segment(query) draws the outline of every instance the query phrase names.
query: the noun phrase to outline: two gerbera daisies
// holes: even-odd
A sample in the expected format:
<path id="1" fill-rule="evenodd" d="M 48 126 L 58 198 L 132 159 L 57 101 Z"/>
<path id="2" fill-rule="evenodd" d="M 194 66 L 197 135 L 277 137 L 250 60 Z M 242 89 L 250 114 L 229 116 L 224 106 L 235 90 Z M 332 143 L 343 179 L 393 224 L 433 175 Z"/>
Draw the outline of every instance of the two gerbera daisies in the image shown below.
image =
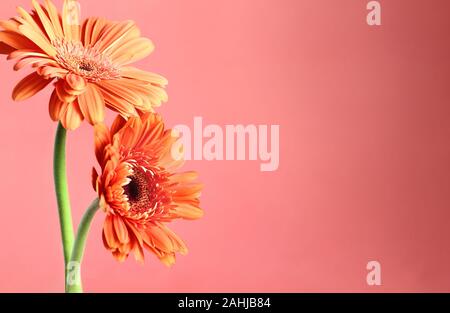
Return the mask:
<path id="1" fill-rule="evenodd" d="M 197 176 L 195 172 L 176 173 L 182 161 L 174 159 L 171 154 L 171 147 L 176 139 L 171 131 L 166 129 L 160 116 L 152 111 L 168 99 L 164 88 L 167 82 L 164 77 L 135 68 L 129 65 L 149 55 L 154 47 L 150 40 L 141 36 L 139 28 L 132 21 L 114 22 L 101 18 L 89 18 L 79 23 L 79 11 L 73 0 L 65 0 L 61 15 L 50 0 L 42 4 L 32 0 L 33 9 L 30 13 L 19 7 L 17 16 L 0 22 L 0 53 L 15 61 L 15 71 L 30 66 L 35 70 L 19 82 L 13 90 L 13 100 L 28 99 L 47 86 L 53 83 L 54 89 L 49 101 L 49 111 L 51 119 L 59 122 L 59 132 L 76 129 L 84 119 L 94 126 L 95 153 L 99 164 L 100 171 L 93 170 L 93 184 L 98 196 L 99 206 L 106 214 L 103 230 L 103 244 L 117 260 L 124 260 L 132 252 L 138 261 L 144 261 L 144 250 L 152 251 L 164 264 L 170 265 L 175 262 L 175 252 L 184 253 L 188 250 L 182 240 L 167 227 L 166 223 L 178 218 L 189 219 L 199 219 L 203 213 L 199 206 L 201 186 L 196 180 Z M 106 107 L 119 114 L 110 128 L 103 124 Z M 64 244 L 73 244 L 70 239 L 71 224 L 67 229 L 62 229 Z M 57 182 L 56 187 L 59 200 L 64 198 L 64 186 L 59 188 Z M 60 214 L 70 215 L 60 200 Z M 71 255 L 66 255 L 66 263 Z"/>

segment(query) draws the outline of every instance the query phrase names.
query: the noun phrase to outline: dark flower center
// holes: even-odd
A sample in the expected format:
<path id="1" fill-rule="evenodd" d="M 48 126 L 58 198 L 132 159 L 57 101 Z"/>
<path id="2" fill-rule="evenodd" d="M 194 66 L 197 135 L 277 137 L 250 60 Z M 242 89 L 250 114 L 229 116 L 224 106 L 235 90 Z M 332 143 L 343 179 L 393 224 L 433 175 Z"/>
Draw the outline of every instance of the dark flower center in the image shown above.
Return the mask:
<path id="1" fill-rule="evenodd" d="M 79 69 L 87 72 L 90 72 L 94 70 L 94 68 L 91 64 L 83 62 L 81 64 L 80 62 Z"/>
<path id="2" fill-rule="evenodd" d="M 139 167 L 136 167 L 132 176 L 129 176 L 130 182 L 123 187 L 125 195 L 128 197 L 128 201 L 131 213 L 138 214 L 145 213 L 154 214 L 164 207 L 164 204 L 171 201 L 164 189 L 163 184 L 164 179 L 153 172 L 149 170 L 145 170 Z"/>
<path id="3" fill-rule="evenodd" d="M 139 183 L 134 175 L 131 179 L 130 183 L 124 187 L 125 192 L 127 195 L 130 202 L 134 202 L 139 201 L 140 190 L 139 190 L 141 186 L 140 187 Z"/>

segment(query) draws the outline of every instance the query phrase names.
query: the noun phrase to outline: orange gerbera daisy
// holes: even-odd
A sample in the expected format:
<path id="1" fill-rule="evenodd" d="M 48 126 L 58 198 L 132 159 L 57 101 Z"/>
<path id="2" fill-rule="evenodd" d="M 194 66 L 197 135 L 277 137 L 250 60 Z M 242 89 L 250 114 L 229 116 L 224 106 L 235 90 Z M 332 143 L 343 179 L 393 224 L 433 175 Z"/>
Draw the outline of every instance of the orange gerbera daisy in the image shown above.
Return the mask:
<path id="1" fill-rule="evenodd" d="M 127 65 L 143 58 L 150 54 L 155 47 L 149 39 L 141 37 L 139 29 L 132 21 L 112 22 L 102 18 L 88 18 L 80 26 L 78 7 L 75 0 L 65 0 L 62 15 L 59 14 L 54 4 L 48 0 L 42 5 L 32 0 L 34 9 L 31 14 L 19 6 L 17 10 L 19 15 L 9 20 L 0 21 L 0 54 L 8 54 L 8 59 L 18 59 L 13 69 L 18 70 L 28 65 L 37 69 L 18 83 L 13 92 L 13 99 L 18 101 L 28 99 L 54 81 L 55 89 L 50 99 L 49 110 L 51 118 L 55 121 L 60 121 L 66 129 L 76 129 L 85 117 L 91 125 L 103 121 L 105 106 L 126 117 L 135 116 L 142 112 L 151 112 L 155 106 L 159 106 L 167 97 L 164 87 L 167 83 L 166 79 L 159 75 L 143 71 Z"/>
<path id="2" fill-rule="evenodd" d="M 204 213 L 199 207 L 199 197 L 203 185 L 196 182 L 197 174 L 193 172 L 176 173 L 175 170 L 181 166 L 184 160 L 173 160 L 171 150 L 177 138 L 171 130 L 165 130 L 160 115 L 149 113 L 133 118 L 126 120 L 118 115 L 110 130 L 102 124 L 95 125 L 95 153 L 101 168 L 101 175 L 93 169 L 93 184 L 98 193 L 100 206 L 107 214 L 103 228 L 103 243 L 118 261 L 124 261 L 131 251 L 139 262 L 144 260 L 144 248 L 152 252 L 165 264 L 169 266 L 175 262 L 175 252 L 186 253 L 187 249 L 182 240 L 166 226 L 166 222 L 179 218 L 192 220 L 200 218 Z"/>

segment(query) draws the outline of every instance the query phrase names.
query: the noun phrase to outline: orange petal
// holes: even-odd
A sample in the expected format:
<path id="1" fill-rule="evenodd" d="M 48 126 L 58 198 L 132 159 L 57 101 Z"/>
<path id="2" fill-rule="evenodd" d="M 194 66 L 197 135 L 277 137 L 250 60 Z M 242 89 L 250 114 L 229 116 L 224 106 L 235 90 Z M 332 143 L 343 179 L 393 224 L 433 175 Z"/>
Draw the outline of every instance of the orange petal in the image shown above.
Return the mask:
<path id="1" fill-rule="evenodd" d="M 134 92 L 128 88 L 121 84 L 121 80 L 112 80 L 110 81 L 102 81 L 100 85 L 101 88 L 111 94 L 111 93 L 118 96 L 122 98 L 128 102 L 134 105 L 138 103 L 142 104 L 142 99 Z"/>
<path id="2" fill-rule="evenodd" d="M 151 84 L 139 81 L 134 79 L 122 78 L 122 79 L 115 81 L 115 85 L 119 85 L 126 90 L 134 95 L 134 96 L 139 98 L 139 101 L 133 102 L 136 108 L 137 109 L 142 111 L 147 112 L 151 111 L 153 107 L 157 107 L 161 105 L 163 101 L 167 101 L 167 95 L 163 89 L 159 86 L 155 86 Z M 160 89 L 163 92 L 159 92 Z"/>
<path id="3" fill-rule="evenodd" d="M 0 42 L 4 42 L 3 43 L 16 49 L 28 49 L 36 46 L 27 38 L 19 34 L 9 31 L 0 31 Z"/>
<path id="4" fill-rule="evenodd" d="M 66 83 L 65 80 L 58 80 L 55 84 L 55 89 L 58 96 L 61 101 L 65 103 L 70 103 L 76 100 L 76 95 L 69 94 L 66 90 L 65 85 L 66 87 Z"/>
<path id="5" fill-rule="evenodd" d="M 91 39 L 93 28 L 97 20 L 97 18 L 93 17 L 89 17 L 83 22 L 82 29 L 81 39 L 83 44 L 85 47 L 90 45 L 91 43 Z"/>
<path id="6" fill-rule="evenodd" d="M 75 90 L 75 92 L 71 94 L 78 94 L 86 89 L 87 85 L 87 84 L 86 80 L 82 77 L 78 75 L 70 73 L 65 78 L 68 85 L 74 92 Z"/>
<path id="7" fill-rule="evenodd" d="M 20 23 L 14 19 L 11 19 L 7 20 L 1 20 L 0 23 L 0 28 L 1 26 L 4 30 L 9 31 L 16 33 L 19 33 L 19 29 Z"/>
<path id="8" fill-rule="evenodd" d="M 103 232 L 106 246 L 109 248 L 113 248 L 114 249 L 118 247 L 118 244 L 117 239 L 115 236 L 115 234 L 113 226 L 113 218 L 111 214 L 108 214 L 105 219 L 103 227 Z"/>
<path id="9" fill-rule="evenodd" d="M 85 92 L 78 97 L 78 102 L 80 105 L 81 110 L 88 121 L 90 123 L 93 125 L 100 122 L 103 122 L 104 118 L 105 103 L 102 94 L 94 84 L 88 84 Z"/>
<path id="10" fill-rule="evenodd" d="M 136 38 L 129 41 L 121 46 L 111 54 L 112 61 L 117 64 L 124 65 L 132 63 L 144 58 L 150 54 L 154 49 L 154 45 L 149 39 L 140 37 L 141 38 Z"/>
<path id="11" fill-rule="evenodd" d="M 98 40 L 98 44 L 95 45 L 101 52 L 106 53 L 110 53 L 125 43 L 129 40 L 139 37 L 140 32 L 133 21 L 125 21 L 123 22 L 115 23 L 105 29 L 102 35 Z"/>
<path id="12" fill-rule="evenodd" d="M 161 223 L 157 223 L 161 226 L 160 227 L 164 229 L 164 231 L 171 240 L 174 247 L 174 252 L 179 252 L 184 255 L 187 254 L 188 250 L 185 244 L 178 235 L 176 235 L 173 231 L 163 224 Z"/>
<path id="13" fill-rule="evenodd" d="M 159 142 L 164 131 L 164 123 L 159 119 L 155 119 L 156 114 L 150 114 L 142 116 L 141 118 L 143 122 L 142 135 L 136 145 L 143 146 L 143 147 L 158 141 Z M 146 117 L 149 116 L 150 118 Z"/>
<path id="14" fill-rule="evenodd" d="M 98 187 L 97 183 L 99 175 L 98 174 L 95 168 L 93 166 L 92 171 L 92 177 L 91 175 L 92 180 L 91 180 L 93 188 L 96 191 L 98 191 Z"/>
<path id="15" fill-rule="evenodd" d="M 203 185 L 199 183 L 194 183 L 190 184 L 185 184 L 174 187 L 174 191 L 173 195 L 174 199 L 196 198 L 200 197 L 201 191 L 203 189 Z"/>
<path id="16" fill-rule="evenodd" d="M 48 78 L 48 80 L 43 78 L 35 72 L 22 79 L 16 86 L 13 91 L 12 96 L 15 101 L 20 101 L 28 99 L 47 86 L 52 80 Z"/>
<path id="17" fill-rule="evenodd" d="M 45 0 L 45 2 L 46 8 L 52 24 L 53 25 L 53 29 L 57 37 L 61 38 L 64 37 L 62 27 L 60 21 L 59 14 L 56 7 L 55 6 L 50 0 Z"/>
<path id="18" fill-rule="evenodd" d="M 15 48 L 12 47 L 8 45 L 3 42 L 0 42 L 0 54 L 5 54 L 9 55 L 10 54 L 14 51 L 15 51 Z"/>
<path id="19" fill-rule="evenodd" d="M 159 258 L 162 263 L 168 267 L 170 267 L 174 265 L 176 260 L 175 258 L 175 254 L 173 253 L 169 253 L 171 254 L 165 254 L 161 257 Z"/>
<path id="20" fill-rule="evenodd" d="M 101 166 L 103 163 L 103 156 L 105 147 L 111 142 L 111 139 L 109 130 L 103 123 L 99 123 L 94 126 L 94 136 L 95 148 L 95 152 L 97 159 Z"/>
<path id="21" fill-rule="evenodd" d="M 17 19 L 20 23 L 21 24 L 31 28 L 32 30 L 38 34 L 43 38 L 48 41 L 48 37 L 37 23 L 37 22 L 26 10 L 21 7 L 17 7 L 17 13 L 18 11 L 20 17 L 17 17 Z M 20 25 L 18 28 L 20 32 Z M 39 20 L 38 16 L 36 20 Z"/>
<path id="22" fill-rule="evenodd" d="M 118 115 L 114 120 L 112 124 L 110 130 L 111 128 L 111 136 L 115 135 L 115 134 L 123 128 L 126 123 L 126 121 L 122 116 Z"/>
<path id="23" fill-rule="evenodd" d="M 166 86 L 168 83 L 167 79 L 162 76 L 161 75 L 141 70 L 134 67 L 128 66 L 130 67 L 122 67 L 121 70 L 121 76 L 124 77 L 136 79 L 144 81 L 153 84 L 161 86 Z"/>
<path id="24" fill-rule="evenodd" d="M 149 83 L 129 78 L 122 78 L 122 79 L 115 81 L 115 85 L 120 85 L 130 92 L 139 97 L 141 101 L 135 104 L 137 109 L 145 108 L 146 104 L 150 106 L 150 110 L 153 107 L 159 107 L 162 103 L 167 101 L 168 99 L 167 93 L 163 87 Z"/>
<path id="25" fill-rule="evenodd" d="M 194 205 L 187 203 L 177 203 L 177 207 L 174 210 L 176 215 L 181 218 L 189 220 L 193 220 L 201 218 L 204 214 L 203 210 Z"/>
<path id="26" fill-rule="evenodd" d="M 105 105 L 110 109 L 118 113 L 123 117 L 138 116 L 138 112 L 137 111 L 132 104 L 126 101 L 121 98 L 111 94 L 107 93 L 103 90 L 102 91 L 105 101 Z"/>
<path id="27" fill-rule="evenodd" d="M 136 241 L 134 241 L 132 248 L 132 252 L 134 253 L 135 259 L 136 261 L 140 263 L 144 263 L 144 252 L 142 246 Z"/>
<path id="28" fill-rule="evenodd" d="M 86 19 L 84 23 L 82 28 L 83 32 L 83 37 L 82 37 L 84 45 L 85 46 L 93 45 L 97 42 L 99 37 L 102 35 L 105 29 L 108 25 L 107 21 L 103 18 L 91 17 L 87 19 Z"/>
<path id="29" fill-rule="evenodd" d="M 122 218 L 116 215 L 113 218 L 113 222 L 115 233 L 119 242 L 123 243 L 127 243 L 131 240 L 130 239 L 128 235 L 128 231 L 126 225 L 123 223 Z"/>
<path id="30" fill-rule="evenodd" d="M 116 260 L 120 262 L 124 262 L 128 256 L 128 254 L 127 253 L 123 253 L 118 250 L 112 252 L 113 256 Z"/>
<path id="31" fill-rule="evenodd" d="M 61 78 L 65 77 L 68 72 L 68 71 L 62 68 L 53 66 L 51 65 L 47 65 L 49 66 L 42 66 L 37 69 L 37 72 L 42 76 L 45 78 L 49 79 L 52 78 Z M 38 61 L 37 65 L 39 63 Z"/>
<path id="32" fill-rule="evenodd" d="M 60 120 L 65 129 L 72 130 L 73 130 L 79 127 L 83 119 L 83 116 L 81 111 L 77 102 L 76 101 L 71 103 L 67 104 L 61 112 Z"/>
<path id="33" fill-rule="evenodd" d="M 19 28 L 20 32 L 29 39 L 42 49 L 44 52 L 53 57 L 56 56 L 56 50 L 44 36 L 29 25 L 20 25 Z"/>
<path id="34" fill-rule="evenodd" d="M 174 251 L 174 247 L 172 241 L 164 230 L 155 224 L 151 225 L 148 225 L 147 232 L 148 236 L 149 236 L 154 247 L 161 250 L 165 252 L 172 252 Z"/>
<path id="35" fill-rule="evenodd" d="M 18 58 L 33 57 L 38 57 L 47 58 L 49 57 L 45 54 L 38 52 L 32 49 L 21 49 L 19 50 L 15 50 L 8 55 L 7 60 L 10 60 Z"/>
<path id="36" fill-rule="evenodd" d="M 14 70 L 17 71 L 21 69 L 26 66 L 33 66 L 37 64 L 43 64 L 47 63 L 52 61 L 51 60 L 45 57 L 46 58 L 38 57 L 27 57 L 18 61 L 14 66 Z M 47 76 L 45 75 L 40 75 L 43 76 Z"/>
<path id="37" fill-rule="evenodd" d="M 102 82 L 99 86 L 101 89 L 106 105 L 113 110 L 126 117 L 134 116 L 138 116 L 138 114 L 135 107 L 134 108 L 134 103 L 126 100 L 121 96 L 117 94 L 121 92 L 109 86 L 108 87 Z"/>
<path id="38" fill-rule="evenodd" d="M 64 107 L 64 103 L 59 99 L 57 95 L 56 90 L 54 90 L 50 98 L 49 105 L 49 112 L 50 116 L 53 121 L 58 121 L 60 118 L 61 111 Z"/>
<path id="39" fill-rule="evenodd" d="M 185 183 L 193 181 L 197 179 L 198 177 L 198 173 L 194 171 L 190 171 L 186 172 L 178 173 L 172 175 L 170 178 L 170 180 L 176 183 Z"/>
<path id="40" fill-rule="evenodd" d="M 43 8 L 36 0 L 32 0 L 32 4 L 45 30 L 50 40 L 52 40 L 56 39 L 56 35 L 53 26 L 52 22 L 51 22 Z"/>
<path id="41" fill-rule="evenodd" d="M 121 144 L 122 144 L 126 147 L 131 148 L 135 148 L 136 144 L 140 137 L 141 132 L 142 122 L 140 118 L 136 117 L 132 117 L 130 118 L 129 118 L 126 124 L 122 129 L 120 132 L 121 140 Z"/>

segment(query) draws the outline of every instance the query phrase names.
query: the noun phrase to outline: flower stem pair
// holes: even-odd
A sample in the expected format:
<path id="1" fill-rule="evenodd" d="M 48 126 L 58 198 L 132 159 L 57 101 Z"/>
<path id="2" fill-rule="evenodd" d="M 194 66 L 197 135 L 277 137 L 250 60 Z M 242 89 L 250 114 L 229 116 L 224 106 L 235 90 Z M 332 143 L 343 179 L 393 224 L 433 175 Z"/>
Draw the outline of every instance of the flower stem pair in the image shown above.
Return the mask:
<path id="1" fill-rule="evenodd" d="M 63 126 L 59 123 L 56 134 L 54 149 L 54 157 L 53 164 L 55 191 L 57 199 L 60 227 L 63 247 L 65 268 L 65 292 L 82 292 L 82 286 L 80 274 L 81 263 L 85 247 L 87 237 L 91 222 L 98 208 L 98 199 L 94 200 L 85 213 L 79 225 L 76 237 L 74 238 L 69 192 L 67 183 L 66 162 L 66 142 L 67 132 Z"/>

